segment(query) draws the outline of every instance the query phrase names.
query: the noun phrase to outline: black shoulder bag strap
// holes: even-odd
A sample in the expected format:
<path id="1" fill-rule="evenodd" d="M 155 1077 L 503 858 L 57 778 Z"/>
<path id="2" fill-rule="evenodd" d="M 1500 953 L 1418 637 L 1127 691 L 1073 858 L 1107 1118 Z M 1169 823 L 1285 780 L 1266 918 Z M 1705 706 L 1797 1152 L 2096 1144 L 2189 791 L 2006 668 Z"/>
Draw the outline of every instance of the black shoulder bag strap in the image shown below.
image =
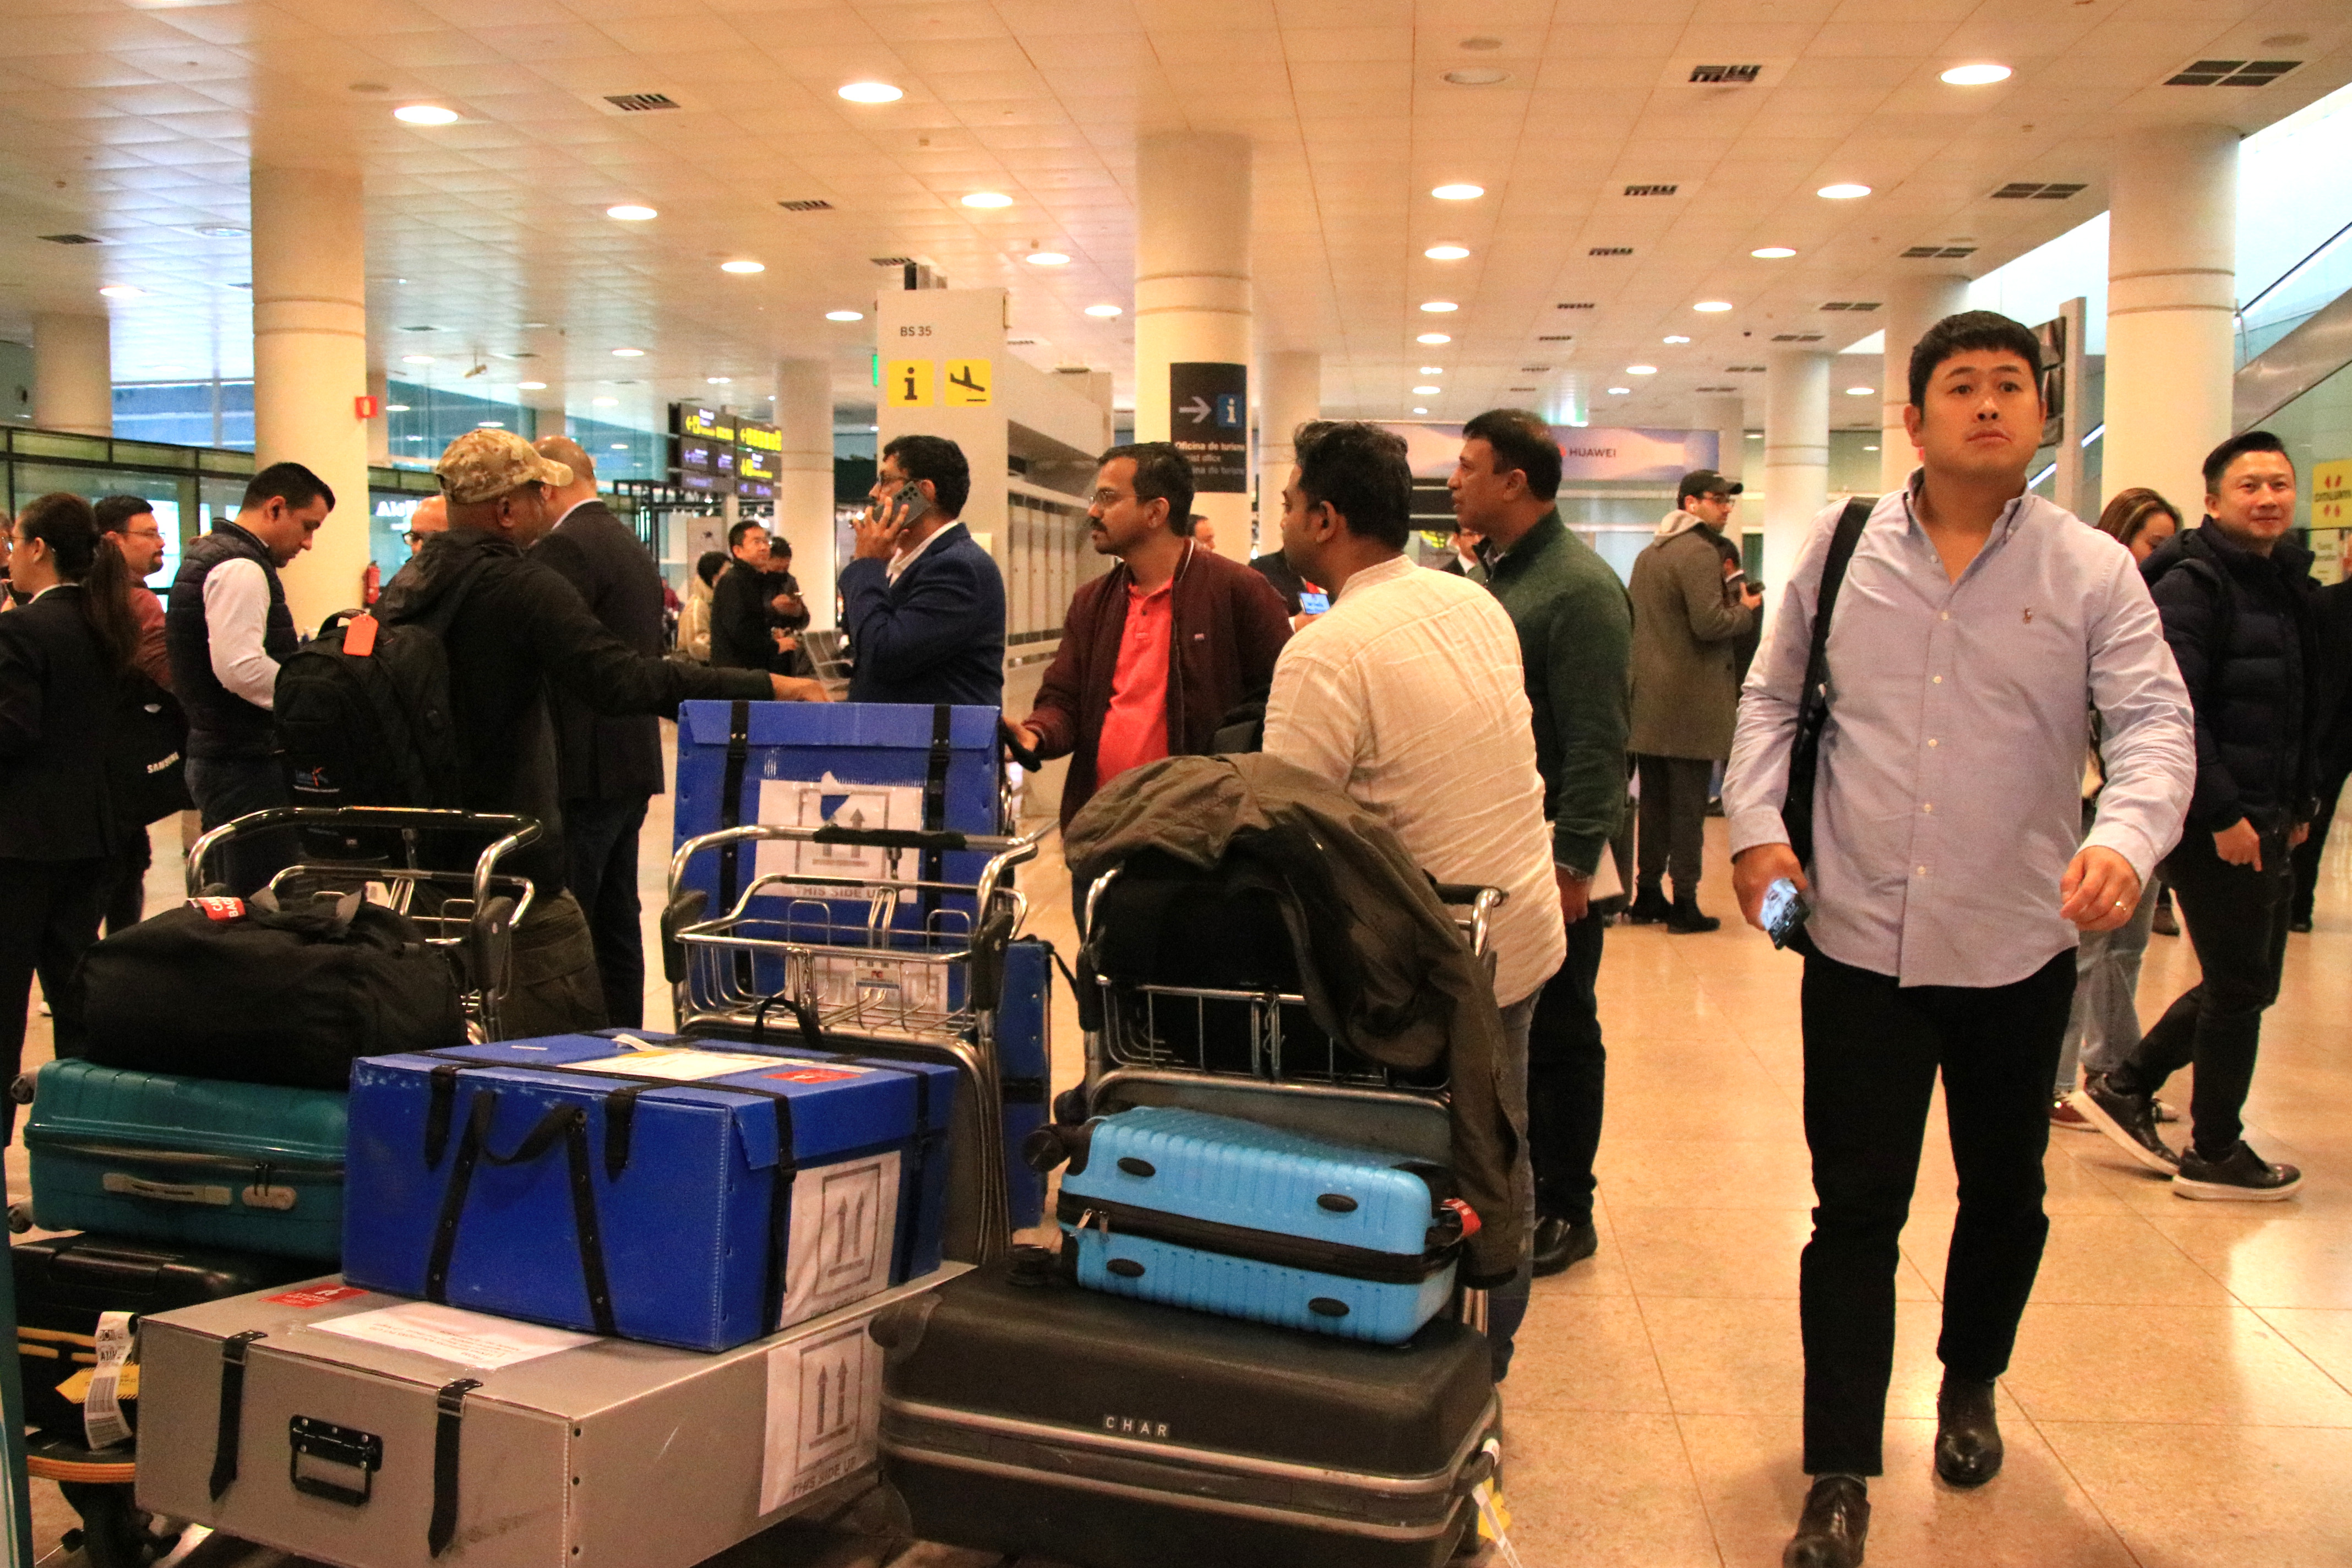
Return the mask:
<path id="1" fill-rule="evenodd" d="M 1875 503 L 1870 498 L 1857 497 L 1849 500 L 1841 515 L 1824 561 L 1812 624 L 1811 645 L 1791 749 L 1782 817 L 1791 848 L 1801 864 L 1810 868 L 1813 852 L 1812 829 L 1820 745 L 1829 711 L 1828 639 L 1834 608 L 1853 555 Z"/>

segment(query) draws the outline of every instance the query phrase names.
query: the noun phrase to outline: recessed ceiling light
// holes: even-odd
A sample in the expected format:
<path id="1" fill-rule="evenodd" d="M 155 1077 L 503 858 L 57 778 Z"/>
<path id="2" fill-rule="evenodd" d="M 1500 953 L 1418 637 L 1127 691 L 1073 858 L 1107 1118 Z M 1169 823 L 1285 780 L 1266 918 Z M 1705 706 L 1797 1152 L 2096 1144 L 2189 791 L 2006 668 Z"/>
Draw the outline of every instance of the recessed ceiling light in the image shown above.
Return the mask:
<path id="1" fill-rule="evenodd" d="M 705 378 L 707 384 L 717 385 L 731 384 L 731 377 L 724 376 L 712 376 Z"/>
<path id="2" fill-rule="evenodd" d="M 1461 68 L 1442 73 L 1442 79 L 1453 85 L 1472 86 L 1496 85 L 1510 79 L 1511 72 L 1495 68 Z"/>
<path id="3" fill-rule="evenodd" d="M 1434 396 L 1440 395 L 1443 389 L 1439 386 L 1432 384 L 1415 386 L 1411 390 L 1415 396 Z"/>
<path id="4" fill-rule="evenodd" d="M 1051 251 L 1039 251 L 1030 253 L 1024 258 L 1029 265 L 1044 267 L 1056 267 L 1068 264 L 1070 258 L 1066 254 Z"/>
<path id="5" fill-rule="evenodd" d="M 1415 416 L 1426 416 L 1430 411 L 1426 406 L 1414 406 L 1411 411 Z"/>
<path id="6" fill-rule="evenodd" d="M 720 270 L 732 274 L 752 274 L 763 272 L 766 268 L 763 263 L 755 260 L 742 259 L 734 259 L 720 263 Z"/>
<path id="7" fill-rule="evenodd" d="M 1424 301 L 1419 307 L 1422 311 L 1429 313 L 1449 313 L 1457 310 L 1460 307 L 1454 301 L 1438 300 Z"/>
<path id="8" fill-rule="evenodd" d="M 825 319 L 832 321 L 842 322 L 854 322 L 864 319 L 863 313 L 856 310 L 842 310 L 825 312 Z"/>
<path id="9" fill-rule="evenodd" d="M 2012 75 L 2011 68 L 2004 65 L 1988 62 L 1958 66 L 1943 71 L 1939 79 L 1948 84 L 1964 86 L 1990 85 L 2006 79 Z"/>
<path id="10" fill-rule="evenodd" d="M 1122 308 L 1115 304 L 1099 303 L 1085 308 L 1085 313 L 1090 317 L 1104 319 L 1116 318 L 1123 313 Z"/>
<path id="11" fill-rule="evenodd" d="M 656 209 L 647 205 L 634 204 L 622 204 L 606 208 L 606 216 L 617 220 L 635 222 L 651 220 L 658 216 Z"/>
<path id="12" fill-rule="evenodd" d="M 1865 445 L 1861 448 L 1865 451 L 1877 451 L 1881 449 L 1879 446 L 1875 445 Z"/>
<path id="13" fill-rule="evenodd" d="M 400 404 L 386 404 L 385 408 L 385 413 L 404 413 L 411 411 L 411 405 Z"/>
<path id="14" fill-rule="evenodd" d="M 1444 261 L 1465 258 L 1471 254 L 1467 247 L 1457 245 L 1436 245 L 1426 249 L 1423 254 L 1427 258 Z"/>
<path id="15" fill-rule="evenodd" d="M 1425 365 L 1419 367 L 1419 374 L 1425 375 L 1435 375 L 1444 374 L 1444 367 Z"/>
<path id="16" fill-rule="evenodd" d="M 418 354 L 404 355 L 401 363 L 412 364 L 429 364 L 436 363 L 435 356 Z"/>
<path id="17" fill-rule="evenodd" d="M 643 357 L 646 352 L 640 348 L 629 347 L 622 347 L 612 350 L 613 356 L 626 358 Z"/>
<path id="18" fill-rule="evenodd" d="M 1823 198 L 1836 200 L 1848 200 L 1864 197 L 1872 194 L 1872 188 L 1864 184 L 1853 183 L 1838 183 L 1820 188 L 1817 195 Z"/>
<path id="19" fill-rule="evenodd" d="M 1709 313 L 1717 313 L 1728 311 L 1733 308 L 1730 302 L 1718 300 L 1703 300 L 1694 304 L 1693 308 L 1696 311 Z"/>
<path id="20" fill-rule="evenodd" d="M 1845 389 L 1846 395 L 1856 396 L 1867 396 L 1875 395 L 1876 389 L 1870 386 L 1853 386 Z"/>
<path id="21" fill-rule="evenodd" d="M 961 205 L 978 209 L 993 209 L 1008 207 L 1013 204 L 1013 199 L 1007 194 L 983 191 L 968 194 L 961 198 Z"/>
<path id="22" fill-rule="evenodd" d="M 592 400 L 592 405 L 599 407 L 611 407 L 618 405 L 619 399 L 612 397 L 596 397 Z"/>
<path id="23" fill-rule="evenodd" d="M 1797 253 L 1794 248 L 1782 246 L 1769 246 L 1753 249 L 1750 253 L 1755 258 L 1776 259 L 1793 258 Z"/>
<path id="24" fill-rule="evenodd" d="M 440 126 L 453 123 L 460 118 L 457 112 L 440 105 L 420 103 L 400 106 L 392 112 L 395 119 L 405 123 L 423 126 Z"/>
<path id="25" fill-rule="evenodd" d="M 546 389 L 547 384 L 541 381 L 526 381 L 516 384 L 518 390 L 527 391 Z"/>
<path id="26" fill-rule="evenodd" d="M 1460 183 L 1443 184 L 1432 189 L 1431 195 L 1437 199 L 1452 201 L 1463 201 L 1479 198 L 1486 194 L 1485 188 L 1474 184 Z"/>
<path id="27" fill-rule="evenodd" d="M 1662 342 L 1666 344 L 1672 345 L 1685 344 L 1692 341 L 1688 336 L 1678 334 L 1669 334 L 1663 337 Z"/>
<path id="28" fill-rule="evenodd" d="M 1416 337 L 1416 342 L 1423 345 L 1440 345 L 1452 342 L 1450 335 L 1440 332 L 1425 332 Z"/>
<path id="29" fill-rule="evenodd" d="M 246 237 L 249 231 L 240 226 L 223 225 L 196 226 L 192 231 L 202 237 L 224 239 Z"/>
<path id="30" fill-rule="evenodd" d="M 477 428 L 499 429 L 505 428 L 504 422 L 493 420 L 478 421 Z"/>
<path id="31" fill-rule="evenodd" d="M 625 442 L 615 442 L 610 444 L 610 449 L 625 451 L 628 449 L 628 444 Z"/>
<path id="32" fill-rule="evenodd" d="M 1631 394 L 1632 389 L 1628 387 L 1611 387 L 1606 390 L 1609 395 L 1626 395 Z"/>
<path id="33" fill-rule="evenodd" d="M 134 286 L 118 284 L 100 287 L 98 291 L 104 297 L 114 299 L 134 299 L 142 297 L 145 291 Z"/>
<path id="34" fill-rule="evenodd" d="M 1657 373 L 1657 367 L 1646 364 L 1633 364 L 1626 367 L 1626 374 L 1633 375 L 1650 375 Z"/>
<path id="35" fill-rule="evenodd" d="M 877 104 L 896 101 L 904 97 L 903 89 L 887 83 L 868 80 L 845 84 L 837 89 L 838 96 L 845 100 L 866 104 Z"/>

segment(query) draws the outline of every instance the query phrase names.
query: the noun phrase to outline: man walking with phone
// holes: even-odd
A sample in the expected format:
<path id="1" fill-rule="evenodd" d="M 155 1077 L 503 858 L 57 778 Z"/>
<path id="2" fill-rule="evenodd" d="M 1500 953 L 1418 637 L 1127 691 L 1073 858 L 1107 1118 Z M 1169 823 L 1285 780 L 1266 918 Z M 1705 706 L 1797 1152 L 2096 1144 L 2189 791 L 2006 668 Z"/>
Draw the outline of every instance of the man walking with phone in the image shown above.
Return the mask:
<path id="1" fill-rule="evenodd" d="M 1005 595 L 1002 574 L 993 560 L 958 519 L 972 488 L 967 459 L 954 441 L 929 436 L 902 436 L 885 446 L 871 494 L 872 509 L 856 522 L 854 557 L 837 579 L 854 665 L 848 701 L 1001 706 L 1005 640 Z"/>
<path id="2" fill-rule="evenodd" d="M 1814 910 L 1801 934 L 1805 1126 L 1818 1201 L 1800 1276 L 1805 1358 L 1804 1467 L 1814 1481 L 1782 1563 L 1790 1568 L 1853 1568 L 1864 1555 L 1894 1351 L 1895 1272 L 1931 1096 L 1940 1072 L 1960 1199 L 1945 1275 L 1935 1469 L 1949 1485 L 1972 1488 L 1994 1478 L 2003 1459 L 1993 1401 L 2048 1235 L 2042 1203 L 2049 1093 L 2073 992 L 2075 933 L 2120 926 L 2177 832 L 2197 769 L 2189 701 L 2147 589 L 2121 545 L 2026 489 L 2043 421 L 2036 337 L 2008 317 L 1973 310 L 1937 322 L 1912 350 L 1906 424 L 1923 462 L 1907 485 L 1847 521 L 1836 510 L 1819 518 L 1779 600 L 1776 628 L 1747 680 L 1724 796 L 1742 914 L 1760 926 L 1768 894 L 1807 893 Z M 1818 649 L 1828 672 L 1815 787 L 1790 777 L 1810 664 Z M 2101 719 L 2107 773 L 2094 826 L 2081 833 L 2079 789 L 2085 711 Z M 1801 864 L 1782 807 L 1810 795 L 1811 864 Z M 1826 638 L 1816 644 L 1816 605 L 1828 603 Z"/>

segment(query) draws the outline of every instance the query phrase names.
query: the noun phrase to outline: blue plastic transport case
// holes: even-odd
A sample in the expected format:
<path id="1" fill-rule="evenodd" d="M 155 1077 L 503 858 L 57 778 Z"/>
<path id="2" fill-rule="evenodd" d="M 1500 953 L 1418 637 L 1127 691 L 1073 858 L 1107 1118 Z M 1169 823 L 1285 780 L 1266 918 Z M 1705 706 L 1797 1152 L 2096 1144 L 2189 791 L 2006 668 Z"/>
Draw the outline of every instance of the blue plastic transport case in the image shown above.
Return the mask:
<path id="1" fill-rule="evenodd" d="M 1218 1314 L 1381 1343 L 1403 1343 L 1450 1300 L 1466 1210 L 1451 1199 L 1451 1184 L 1443 1169 L 1183 1108 L 1142 1107 L 1096 1119 L 1063 1135 L 1072 1155 L 1062 1180 L 1056 1212 L 1078 1284 L 1088 1289 Z"/>
<path id="2" fill-rule="evenodd" d="M 360 1060 L 353 1068 L 344 1275 L 354 1286 L 563 1327 L 702 1351 L 722 1351 L 835 1310 L 938 1268 L 955 1068 L 808 1051 L 777 1052 L 607 1036 L 574 1035 Z"/>

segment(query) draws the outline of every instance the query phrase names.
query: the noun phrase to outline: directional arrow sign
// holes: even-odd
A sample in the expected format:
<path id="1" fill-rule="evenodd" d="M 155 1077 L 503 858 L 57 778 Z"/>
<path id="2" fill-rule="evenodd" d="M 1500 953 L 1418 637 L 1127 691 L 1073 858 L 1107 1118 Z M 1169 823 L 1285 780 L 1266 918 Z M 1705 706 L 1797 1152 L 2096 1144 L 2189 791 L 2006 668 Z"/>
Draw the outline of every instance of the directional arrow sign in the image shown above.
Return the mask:
<path id="1" fill-rule="evenodd" d="M 1196 395 L 1179 411 L 1194 424 L 1205 426 L 1213 418 L 1214 409 L 1207 398 Z"/>
<path id="2" fill-rule="evenodd" d="M 1171 438 L 1192 465 L 1197 493 L 1247 493 L 1247 366 L 1224 362 L 1181 362 L 1168 366 Z"/>

